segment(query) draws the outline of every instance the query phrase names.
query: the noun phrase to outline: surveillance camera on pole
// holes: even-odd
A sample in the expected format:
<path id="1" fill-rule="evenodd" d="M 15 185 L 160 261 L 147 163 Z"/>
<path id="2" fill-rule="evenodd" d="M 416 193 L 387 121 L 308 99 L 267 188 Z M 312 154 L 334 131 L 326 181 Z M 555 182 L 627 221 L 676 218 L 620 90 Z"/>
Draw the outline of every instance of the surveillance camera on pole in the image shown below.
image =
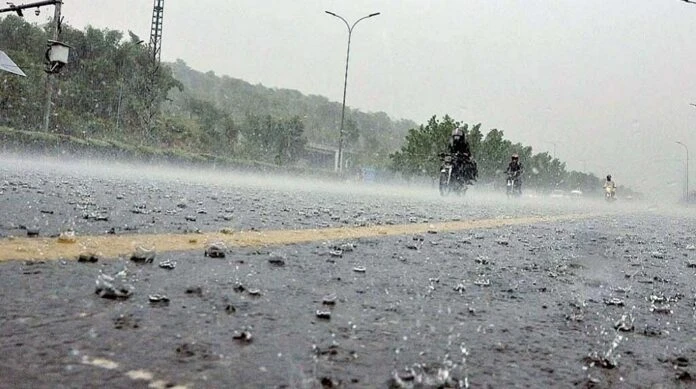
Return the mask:
<path id="1" fill-rule="evenodd" d="M 51 75 L 57 73 L 64 65 L 68 63 L 68 59 L 70 46 L 58 41 L 61 30 L 61 22 L 62 24 L 61 12 L 62 0 L 45 0 L 36 2 L 17 5 L 8 1 L 9 8 L 0 8 L 0 13 L 7 12 L 16 12 L 19 17 L 24 17 L 22 10 L 34 8 L 37 16 L 40 14 L 40 7 L 54 5 L 54 12 L 52 38 L 54 39 L 48 41 L 49 48 L 46 53 L 47 67 L 45 70 L 47 74 L 44 114 L 44 131 L 48 131 L 50 122 L 51 101 L 53 90 L 53 79 Z"/>
<path id="2" fill-rule="evenodd" d="M 24 17 L 23 10 L 27 9 L 36 8 L 35 13 L 38 16 L 40 13 L 40 7 L 42 6 L 57 5 L 58 3 L 62 3 L 62 0 L 45 0 L 31 3 L 16 5 L 11 2 L 7 2 L 8 6 L 7 8 L 0 8 L 0 13 L 7 12 L 14 12 L 20 17 Z"/>

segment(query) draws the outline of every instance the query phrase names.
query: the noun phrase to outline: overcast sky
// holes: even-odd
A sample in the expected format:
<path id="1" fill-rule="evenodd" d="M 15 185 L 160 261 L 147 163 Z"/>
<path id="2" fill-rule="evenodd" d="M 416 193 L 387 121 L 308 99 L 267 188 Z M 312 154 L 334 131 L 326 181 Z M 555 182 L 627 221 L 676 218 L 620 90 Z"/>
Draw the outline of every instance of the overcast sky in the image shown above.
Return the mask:
<path id="1" fill-rule="evenodd" d="M 234 0 L 170 0 L 165 2 L 162 58 L 168 62 L 180 58 L 196 70 L 215 72 L 270 87 L 296 89 L 306 94 L 317 94 L 341 102 L 348 30 L 340 20 L 323 12 L 328 9 L 352 21 L 376 11 L 382 15 L 361 21 L 353 31 L 347 97 L 347 105 L 369 112 L 384 111 L 394 118 L 407 118 L 423 124 L 431 115 L 448 113 L 456 119 L 502 130 L 509 139 L 533 146 L 535 151 L 552 151 L 572 169 L 586 169 L 602 176 L 611 171 L 619 184 L 627 184 L 641 191 L 667 191 L 675 197 L 684 191 L 685 150 L 674 141 L 683 140 L 696 156 L 696 108 L 688 104 L 696 101 L 696 6 L 675 0 Z M 132 31 L 148 40 L 153 1 L 149 0 L 64 0 L 63 13 L 67 22 L 77 27 L 92 26 Z M 48 8 L 38 18 L 27 11 L 29 21 L 45 21 Z M 696 188 L 696 173 L 690 179 Z"/>

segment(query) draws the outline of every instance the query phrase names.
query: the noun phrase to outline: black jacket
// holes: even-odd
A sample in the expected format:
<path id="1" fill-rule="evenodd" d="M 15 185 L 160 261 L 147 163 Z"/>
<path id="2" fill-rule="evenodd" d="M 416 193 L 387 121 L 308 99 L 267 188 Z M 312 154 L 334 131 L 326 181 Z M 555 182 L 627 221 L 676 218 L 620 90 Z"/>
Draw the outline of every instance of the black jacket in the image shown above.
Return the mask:
<path id="1" fill-rule="evenodd" d="M 507 173 L 516 173 L 516 176 L 521 176 L 523 172 L 523 166 L 520 161 L 515 164 L 511 161 L 508 165 L 506 172 Z"/>
<path id="2" fill-rule="evenodd" d="M 450 140 L 450 144 L 449 146 L 450 150 L 450 154 L 461 153 L 465 153 L 470 155 L 468 156 L 471 156 L 469 144 L 465 139 L 466 138 L 462 137 L 457 141 L 453 139 Z"/>

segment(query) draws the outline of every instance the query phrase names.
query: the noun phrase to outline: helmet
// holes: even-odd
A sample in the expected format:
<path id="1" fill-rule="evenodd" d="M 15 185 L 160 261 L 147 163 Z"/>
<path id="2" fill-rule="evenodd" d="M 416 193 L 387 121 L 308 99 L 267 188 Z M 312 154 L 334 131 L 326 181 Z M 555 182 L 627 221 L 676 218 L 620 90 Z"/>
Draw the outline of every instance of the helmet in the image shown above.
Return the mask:
<path id="1" fill-rule="evenodd" d="M 513 153 L 511 157 L 512 160 L 517 160 L 519 159 L 519 155 L 517 153 Z"/>
<path id="2" fill-rule="evenodd" d="M 457 127 L 452 132 L 452 137 L 462 137 L 463 135 L 463 130 L 462 132 L 461 128 Z"/>
<path id="3" fill-rule="evenodd" d="M 607 175 L 607 181 L 611 181 L 612 176 L 611 175 Z"/>

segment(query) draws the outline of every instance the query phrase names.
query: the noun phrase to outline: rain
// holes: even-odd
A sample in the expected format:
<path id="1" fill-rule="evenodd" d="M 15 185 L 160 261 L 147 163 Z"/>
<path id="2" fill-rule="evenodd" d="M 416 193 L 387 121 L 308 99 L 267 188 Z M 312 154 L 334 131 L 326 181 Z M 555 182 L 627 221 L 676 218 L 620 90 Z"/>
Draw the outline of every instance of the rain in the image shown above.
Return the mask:
<path id="1" fill-rule="evenodd" d="M 491 95 L 466 91 L 472 102 L 444 103 L 434 117 L 409 117 L 400 94 L 408 95 L 418 116 L 434 107 L 430 95 L 451 96 L 436 78 L 422 86 L 422 103 L 411 92 L 379 91 L 394 101 L 386 105 L 376 93 L 364 66 L 385 61 L 372 46 L 392 44 L 390 24 L 413 10 L 396 17 L 386 1 L 382 12 L 368 10 L 354 37 L 355 71 L 348 108 L 333 91 L 319 96 L 332 58 L 308 68 L 319 91 L 288 81 L 289 90 L 259 85 L 245 65 L 234 68 L 249 81 L 199 70 L 198 48 L 189 47 L 190 64 L 168 57 L 182 48 L 146 42 L 136 33 L 67 24 L 76 20 L 77 0 L 61 4 L 67 22 L 55 24 L 46 11 L 62 12 L 52 1 L 31 8 L 9 3 L 0 15 L 0 27 L 13 31 L 12 38 L 0 37 L 0 53 L 23 71 L 0 75 L 0 267 L 0 387 L 127 387 L 176 388 L 229 387 L 295 388 L 684 387 L 696 384 L 696 232 L 696 214 L 688 184 L 688 136 L 677 114 L 669 143 L 675 155 L 649 167 L 617 162 L 645 138 L 644 113 L 620 118 L 631 125 L 608 140 L 582 140 L 568 129 L 567 138 L 512 126 L 514 108 L 495 117 Z M 479 175 L 451 186 L 444 156 L 455 129 L 469 138 Z M 99 39 L 115 50 L 118 72 L 108 73 L 110 64 L 91 62 L 87 39 Z M 555 115 L 574 116 L 559 96 L 559 108 L 535 107 L 542 128 L 564 122 Z M 22 27 L 37 34 L 25 38 L 42 42 L 40 62 L 14 47 Z M 519 192 L 506 187 L 506 168 L 513 152 L 525 165 Z M 162 0 L 154 0 L 155 6 L 132 11 L 157 25 Z M 511 82 L 508 91 L 517 96 L 546 93 L 547 83 L 534 90 Z M 341 27 L 339 12 L 320 10 L 327 26 Z M 268 32 L 292 36 L 293 24 L 273 24 Z M 433 3 L 421 11 L 427 20 L 445 12 Z M 553 14 L 547 5 L 537 5 L 524 17 Z M 164 14 L 164 42 L 178 29 Z M 193 92 L 197 83 L 217 97 L 215 103 Z M 606 186 L 607 166 L 617 173 L 617 186 Z M 500 69 L 500 78 L 489 82 L 496 91 L 510 74 Z M 661 178 L 641 179 L 661 167 L 670 167 Z M 557 45 L 534 32 L 536 46 Z M 593 19 L 584 13 L 568 22 L 573 26 Z M 54 26 L 60 40 L 43 47 Z M 604 115 L 587 103 L 591 120 Z M 405 120 L 379 112 L 385 105 Z M 434 67 L 412 79 L 442 73 Z M 74 50 L 67 60 L 55 59 L 65 49 Z M 595 99 L 623 96 L 616 89 Z M 249 50 L 245 61 L 252 63 L 259 54 Z M 478 113 L 489 123 L 469 122 Z M 47 112 L 36 102 L 48 96 Z M 539 66 L 550 80 L 560 76 Z M 589 100 L 577 85 L 578 101 Z M 613 146 L 618 156 L 602 157 Z M 402 77 L 385 71 L 379 78 Z M 287 19 L 309 6 L 304 2 Z M 239 90 L 256 91 L 240 99 Z M 399 56 L 397 47 L 381 50 Z M 480 18 L 494 18 L 489 8 Z M 495 53 L 509 46 L 490 46 Z M 625 130 L 637 135 L 625 140 Z M 291 114 L 300 105 L 303 115 Z M 522 128 L 530 123 L 517 117 Z"/>
<path id="2" fill-rule="evenodd" d="M 3 284 L 13 297 L 5 303 L 4 347 L 22 343 L 30 359 L 34 351 L 22 328 L 41 329 L 47 311 L 57 320 L 58 342 L 74 338 L 72 347 L 52 346 L 46 359 L 58 358 L 79 371 L 80 360 L 63 353 L 92 348 L 91 343 L 114 344 L 116 337 L 145 339 L 158 345 L 155 353 L 123 344 L 108 355 L 124 369 L 154 368 L 137 360 L 172 362 L 181 368 L 154 370 L 172 384 L 196 387 L 210 380 L 246 380 L 262 385 L 299 387 L 384 386 L 397 388 L 472 387 L 493 382 L 504 386 L 551 385 L 559 380 L 574 385 L 612 385 L 617 376 L 628 385 L 637 385 L 648 376 L 679 383 L 691 380 L 692 325 L 696 317 L 696 290 L 692 287 L 695 235 L 692 211 L 660 205 L 607 203 L 600 199 L 570 199 L 553 203 L 529 197 L 510 202 L 504 194 L 473 190 L 463 198 L 442 198 L 432 187 L 350 184 L 303 178 L 301 185 L 272 176 L 185 168 L 141 165 L 135 178 L 129 165 L 28 159 L 20 156 L 5 161 L 2 201 L 7 212 L 0 233 L 14 241 L 54 240 L 57 247 L 79 246 L 74 257 L 3 262 Z M 115 257 L 102 254 L 111 243 L 91 238 L 99 236 L 127 236 L 128 248 Z M 156 234 L 171 231 L 182 235 L 189 249 L 170 251 Z M 297 240 L 292 231 L 319 231 L 338 227 L 346 232 L 333 240 L 314 236 Z M 561 216 L 575 214 L 575 219 L 515 224 L 518 219 L 532 215 Z M 179 211 L 184 198 L 207 210 L 192 221 Z M 264 243 L 264 232 L 281 225 L 288 232 L 275 239 L 298 243 Z M 439 228 L 440 223 L 471 221 L 488 220 L 489 227 Z M 28 211 L 42 234 L 22 237 Z M 365 229 L 417 227 L 417 233 L 390 234 Z M 99 210 L 109 219 L 83 218 L 86 209 Z M 84 331 L 94 334 L 87 344 L 80 340 Z M 7 209 L 8 204 L 25 204 L 24 208 Z M 641 374 L 630 368 L 636 364 L 643 366 Z M 43 204 L 31 212 L 31 204 Z"/>

